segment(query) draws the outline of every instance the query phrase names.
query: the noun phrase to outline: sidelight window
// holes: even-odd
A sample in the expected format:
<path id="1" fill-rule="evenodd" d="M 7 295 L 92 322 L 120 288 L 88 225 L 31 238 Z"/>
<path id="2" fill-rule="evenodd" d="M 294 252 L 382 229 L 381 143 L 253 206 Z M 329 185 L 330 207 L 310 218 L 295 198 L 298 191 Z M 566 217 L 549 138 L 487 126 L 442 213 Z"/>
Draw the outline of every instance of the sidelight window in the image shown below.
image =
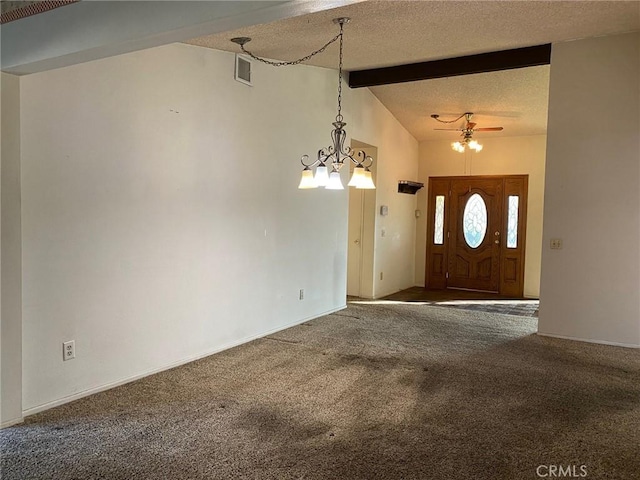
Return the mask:
<path id="1" fill-rule="evenodd" d="M 519 204 L 519 196 L 509 196 L 508 199 L 507 244 L 507 248 L 516 248 L 517 246 L 518 216 Z"/>
<path id="2" fill-rule="evenodd" d="M 434 227 L 434 244 L 441 245 L 444 243 L 444 217 L 445 195 L 437 195 L 436 198 L 435 212 Z"/>

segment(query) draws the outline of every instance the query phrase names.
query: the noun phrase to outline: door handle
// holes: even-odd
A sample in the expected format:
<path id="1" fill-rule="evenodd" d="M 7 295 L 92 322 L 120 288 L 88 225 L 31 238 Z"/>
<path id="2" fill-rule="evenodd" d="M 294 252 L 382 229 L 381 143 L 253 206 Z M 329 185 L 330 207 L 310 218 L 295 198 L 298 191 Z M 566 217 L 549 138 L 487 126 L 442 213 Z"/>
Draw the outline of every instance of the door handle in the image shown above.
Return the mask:
<path id="1" fill-rule="evenodd" d="M 494 240 L 496 241 L 493 243 L 498 244 L 500 243 L 499 240 Z"/>
<path id="2" fill-rule="evenodd" d="M 360 244 L 360 240 L 359 239 L 355 239 L 357 240 L 354 240 L 354 243 L 358 245 Z"/>

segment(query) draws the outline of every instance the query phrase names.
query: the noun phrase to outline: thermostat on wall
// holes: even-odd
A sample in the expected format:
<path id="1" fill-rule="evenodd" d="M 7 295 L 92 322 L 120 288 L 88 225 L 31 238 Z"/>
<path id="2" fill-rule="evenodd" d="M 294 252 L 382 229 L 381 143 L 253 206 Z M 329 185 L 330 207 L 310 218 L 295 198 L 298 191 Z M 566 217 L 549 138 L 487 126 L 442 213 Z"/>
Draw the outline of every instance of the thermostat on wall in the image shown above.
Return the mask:
<path id="1" fill-rule="evenodd" d="M 386 205 L 382 205 L 380 208 L 380 214 L 381 216 L 385 216 L 388 215 L 388 206 Z"/>

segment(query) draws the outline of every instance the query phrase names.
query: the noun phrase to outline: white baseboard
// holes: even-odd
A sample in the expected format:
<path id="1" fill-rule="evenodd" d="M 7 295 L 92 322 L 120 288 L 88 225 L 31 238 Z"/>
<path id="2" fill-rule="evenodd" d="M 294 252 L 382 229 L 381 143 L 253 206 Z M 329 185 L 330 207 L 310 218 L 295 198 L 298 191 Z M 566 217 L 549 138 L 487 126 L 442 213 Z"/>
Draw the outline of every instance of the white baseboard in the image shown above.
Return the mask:
<path id="1" fill-rule="evenodd" d="M 567 336 L 537 332 L 537 335 L 568 340 L 584 342 L 589 343 L 599 344 L 613 346 L 628 348 L 640 348 L 640 345 L 606 341 L 589 339 Z"/>
<path id="2" fill-rule="evenodd" d="M 346 304 L 341 306 L 319 314 L 310 316 L 282 326 L 223 345 L 209 351 L 171 363 L 153 370 L 148 371 L 120 380 L 99 386 L 73 394 L 66 397 L 27 409 L 23 411 L 23 418 L 76 400 L 104 391 L 135 381 L 154 374 L 180 366 L 223 351 L 249 342 L 278 332 L 317 318 L 337 312 L 347 308 Z M 20 423 L 22 419 L 14 423 Z"/>
<path id="3" fill-rule="evenodd" d="M 6 428 L 22 423 L 23 423 L 24 419 L 23 417 L 13 419 L 9 420 L 0 423 L 0 430 Z"/>
<path id="4" fill-rule="evenodd" d="M 376 299 L 372 296 L 369 296 L 363 295 L 358 297 L 353 297 L 355 298 L 362 299 L 372 300 Z"/>

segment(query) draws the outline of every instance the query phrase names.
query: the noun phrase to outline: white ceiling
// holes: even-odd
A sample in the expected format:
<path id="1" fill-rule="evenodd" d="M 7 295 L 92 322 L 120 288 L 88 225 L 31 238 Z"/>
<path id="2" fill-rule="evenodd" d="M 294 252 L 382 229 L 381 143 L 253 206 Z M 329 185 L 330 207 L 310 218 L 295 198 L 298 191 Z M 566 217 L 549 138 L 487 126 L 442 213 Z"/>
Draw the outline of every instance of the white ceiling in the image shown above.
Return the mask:
<path id="1" fill-rule="evenodd" d="M 503 132 L 475 132 L 474 137 L 479 139 L 487 137 L 546 134 L 549 74 L 551 68 L 547 65 L 489 73 L 485 73 L 374 87 L 370 89 L 413 136 L 420 141 L 445 139 L 450 140 L 456 139 L 456 132 L 435 131 L 435 128 L 459 127 L 465 123 L 464 119 L 452 125 L 443 125 L 429 117 L 434 113 L 440 114 L 442 120 L 451 120 L 466 112 L 474 112 L 472 121 L 476 122 L 478 127 L 504 127 Z"/>
<path id="2" fill-rule="evenodd" d="M 334 9 L 198 38 L 187 43 L 216 49 L 237 52 L 239 47 L 228 40 L 234 36 L 247 36 L 253 39 L 246 47 L 255 54 L 274 59 L 289 60 L 301 57 L 316 49 L 338 32 L 332 18 L 347 16 L 353 20 L 345 28 L 345 70 L 354 70 L 431 60 L 577 39 L 640 30 L 640 1 L 377 1 L 371 0 Z M 433 131 L 442 126 L 429 117 L 433 113 L 455 116 L 470 110 L 479 126 L 505 126 L 503 132 L 487 133 L 483 136 L 509 136 L 546 133 L 549 66 L 521 69 L 375 87 L 370 89 L 418 140 L 455 139 L 455 132 Z M 335 44 L 306 63 L 335 69 L 337 62 L 337 48 Z"/>
<path id="3" fill-rule="evenodd" d="M 0 32 L 2 39 L 2 51 L 0 62 L 2 71 L 17 75 L 25 75 L 67 66 L 121 54 L 187 40 L 195 37 L 233 30 L 249 25 L 262 24 L 350 4 L 357 0 L 209 0 L 204 1 L 180 0 L 165 1 L 161 0 L 135 1 L 80 1 L 46 11 L 46 6 L 57 5 L 61 2 L 38 2 L 36 6 L 30 5 L 1 15 L 4 22 L 6 16 L 13 18 L 17 12 L 29 14 L 3 24 Z"/>

